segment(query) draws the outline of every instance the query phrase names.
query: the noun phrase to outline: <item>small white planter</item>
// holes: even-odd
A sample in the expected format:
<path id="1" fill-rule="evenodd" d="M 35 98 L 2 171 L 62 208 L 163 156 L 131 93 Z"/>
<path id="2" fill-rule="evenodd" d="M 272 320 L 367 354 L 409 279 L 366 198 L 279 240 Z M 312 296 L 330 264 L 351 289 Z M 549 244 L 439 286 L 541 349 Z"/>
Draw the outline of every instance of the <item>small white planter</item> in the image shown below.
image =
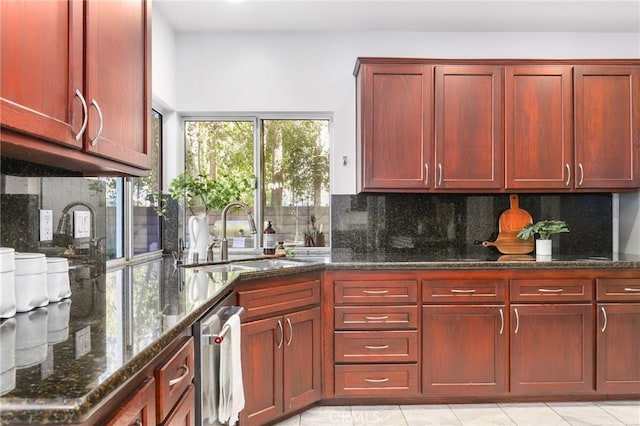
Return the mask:
<path id="1" fill-rule="evenodd" d="M 548 240 L 536 239 L 536 261 L 552 261 L 552 240 Z"/>

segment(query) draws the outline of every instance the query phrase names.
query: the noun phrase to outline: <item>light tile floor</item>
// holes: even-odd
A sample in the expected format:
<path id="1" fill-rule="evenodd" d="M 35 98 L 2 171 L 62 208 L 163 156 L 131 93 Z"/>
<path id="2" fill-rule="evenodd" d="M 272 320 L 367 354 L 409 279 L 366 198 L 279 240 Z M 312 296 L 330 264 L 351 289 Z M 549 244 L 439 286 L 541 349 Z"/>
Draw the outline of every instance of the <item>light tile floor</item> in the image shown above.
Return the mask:
<path id="1" fill-rule="evenodd" d="M 383 425 L 388 426 L 482 426 L 506 425 L 527 426 L 640 426 L 640 401 L 607 401 L 603 402 L 530 403 L 422 405 L 356 406 L 317 406 L 276 424 L 276 426 L 321 426 L 330 425 L 353 426 Z"/>

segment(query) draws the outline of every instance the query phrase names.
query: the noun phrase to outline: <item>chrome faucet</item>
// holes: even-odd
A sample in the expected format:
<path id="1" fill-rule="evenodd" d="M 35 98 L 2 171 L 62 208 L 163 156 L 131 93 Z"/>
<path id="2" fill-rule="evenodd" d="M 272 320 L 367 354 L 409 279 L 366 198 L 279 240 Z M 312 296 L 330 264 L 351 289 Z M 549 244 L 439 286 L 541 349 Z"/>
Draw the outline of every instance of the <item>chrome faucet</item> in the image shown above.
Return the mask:
<path id="1" fill-rule="evenodd" d="M 239 207 L 243 209 L 248 216 L 250 229 L 251 234 L 256 234 L 257 231 L 252 212 L 249 206 L 239 201 L 234 201 L 225 206 L 222 212 L 222 229 L 221 252 L 221 261 L 228 261 L 228 242 L 226 234 L 227 216 L 228 211 L 233 207 Z"/>

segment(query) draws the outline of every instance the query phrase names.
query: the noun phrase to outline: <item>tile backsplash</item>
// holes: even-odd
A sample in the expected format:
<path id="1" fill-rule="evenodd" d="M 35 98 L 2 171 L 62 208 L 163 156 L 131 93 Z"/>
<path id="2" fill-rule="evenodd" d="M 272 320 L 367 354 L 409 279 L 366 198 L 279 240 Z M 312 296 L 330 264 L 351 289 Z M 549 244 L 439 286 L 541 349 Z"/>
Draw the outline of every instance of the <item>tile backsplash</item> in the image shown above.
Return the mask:
<path id="1" fill-rule="evenodd" d="M 509 194 L 468 195 L 464 194 L 358 194 L 358 195 L 332 195 L 332 251 L 411 253 L 444 253 L 452 255 L 462 255 L 471 250 L 477 252 L 482 241 L 494 241 L 498 234 L 498 218 L 509 206 Z M 613 246 L 612 217 L 612 194 L 520 194 L 520 208 L 527 210 L 532 216 L 534 221 L 546 219 L 561 219 L 567 222 L 571 233 L 553 236 L 554 252 L 560 254 L 599 255 L 611 252 Z M 482 248 L 489 251 L 495 248 Z"/>

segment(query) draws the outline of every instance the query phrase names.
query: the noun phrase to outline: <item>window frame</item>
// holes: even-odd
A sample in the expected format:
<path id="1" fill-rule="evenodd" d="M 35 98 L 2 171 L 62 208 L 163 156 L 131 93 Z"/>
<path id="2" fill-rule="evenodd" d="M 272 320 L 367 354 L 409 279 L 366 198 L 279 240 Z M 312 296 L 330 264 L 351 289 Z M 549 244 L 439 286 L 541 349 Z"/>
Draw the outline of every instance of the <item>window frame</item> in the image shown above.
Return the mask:
<path id="1" fill-rule="evenodd" d="M 250 251 L 255 251 L 262 247 L 263 239 L 263 233 L 260 225 L 264 223 L 264 187 L 263 180 L 265 168 L 264 163 L 263 129 L 262 122 L 270 120 L 324 120 L 328 121 L 329 148 L 334 135 L 334 114 L 330 112 L 255 112 L 242 114 L 232 113 L 190 114 L 185 114 L 180 117 L 180 121 L 182 128 L 182 137 L 184 157 L 182 167 L 178 168 L 180 173 L 186 168 L 187 142 L 185 134 L 186 122 L 193 121 L 240 121 L 253 122 L 254 136 L 254 170 L 258 172 L 254 182 L 254 201 L 253 212 L 258 232 L 254 244 L 254 248 Z M 330 238 L 325 247 L 304 247 L 305 252 L 311 254 L 328 251 L 332 248 Z M 329 169 L 329 179 L 331 176 L 332 152 L 330 148 L 328 153 Z M 244 249 L 234 249 L 230 247 L 230 251 L 240 252 Z M 329 184 L 329 196 L 331 196 L 331 184 Z M 296 252 L 301 252 L 300 248 L 296 248 Z M 332 209 L 329 203 L 329 211 Z"/>

